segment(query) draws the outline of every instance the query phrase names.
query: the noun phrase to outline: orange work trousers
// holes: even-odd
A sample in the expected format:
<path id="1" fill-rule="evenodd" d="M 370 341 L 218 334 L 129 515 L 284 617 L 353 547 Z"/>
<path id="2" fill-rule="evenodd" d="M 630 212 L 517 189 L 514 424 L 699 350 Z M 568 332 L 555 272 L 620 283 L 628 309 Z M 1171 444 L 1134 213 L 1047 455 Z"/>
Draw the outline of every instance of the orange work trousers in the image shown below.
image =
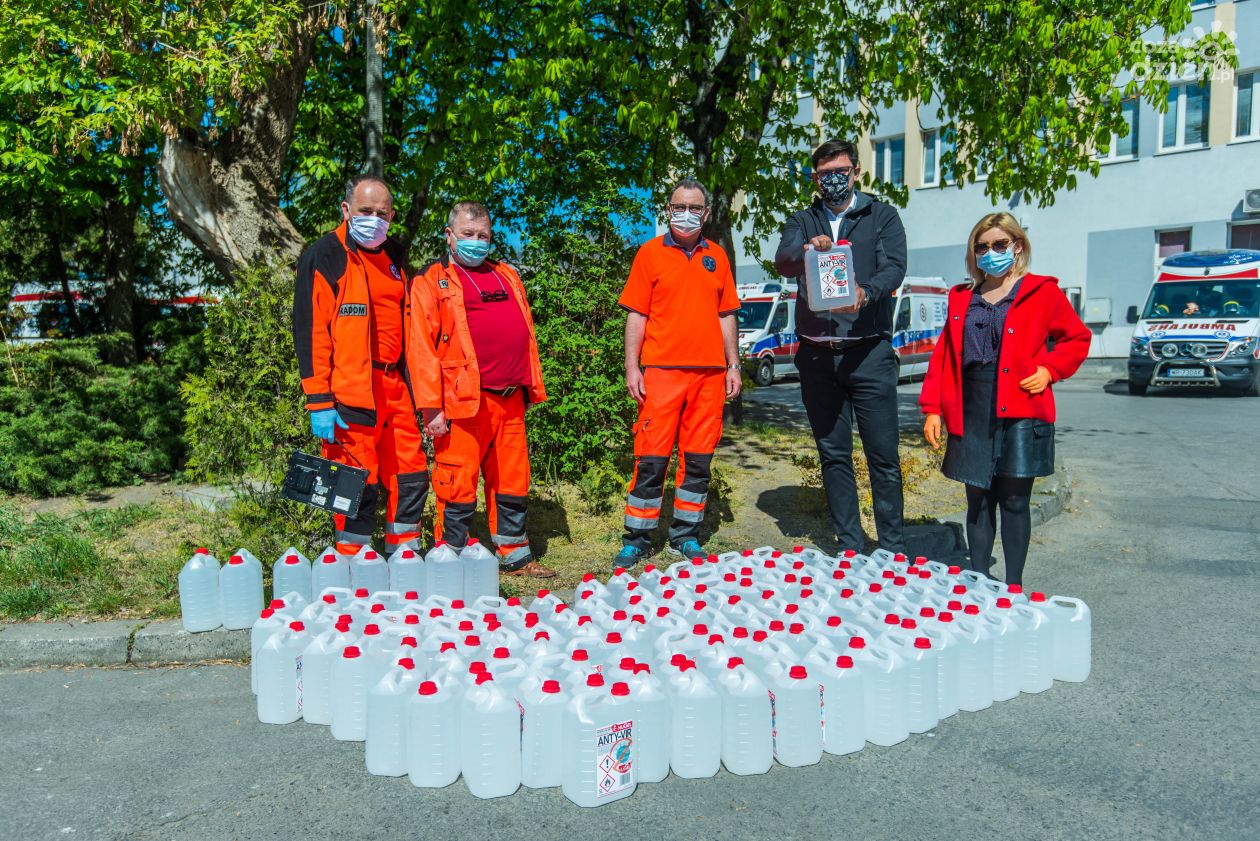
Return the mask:
<path id="1" fill-rule="evenodd" d="M 677 440 L 678 460 L 672 522 L 669 531 L 669 543 L 675 546 L 688 539 L 697 538 L 705 510 L 713 453 L 721 437 L 723 408 L 725 401 L 725 372 L 721 369 L 653 368 L 644 370 L 644 400 L 634 427 L 635 469 L 626 502 L 624 544 L 647 550 L 661 513 L 665 477 L 670 456 Z"/>
<path id="2" fill-rule="evenodd" d="M 336 550 L 351 555 L 372 542 L 379 496 L 383 489 L 387 498 L 386 544 L 392 549 L 405 544 L 419 550 L 420 522 L 429 483 L 426 458 L 411 396 L 407 385 L 397 372 L 385 372 L 374 368 L 372 372 L 376 417 L 374 426 L 361 425 L 343 417 L 349 425 L 348 429 L 335 428 L 336 444 L 323 443 L 323 457 L 351 466 L 369 470 L 368 483 L 355 518 L 334 514 Z"/>
<path id="3" fill-rule="evenodd" d="M 467 544 L 472 517 L 475 510 L 479 477 L 484 480 L 487 513 L 491 535 L 503 569 L 515 569 L 529 562 L 531 555 L 525 524 L 530 475 L 526 433 L 524 391 L 518 388 L 508 396 L 482 391 L 478 411 L 472 418 L 451 420 L 449 433 L 435 439 L 433 485 L 436 501 L 435 537 L 458 549 Z"/>

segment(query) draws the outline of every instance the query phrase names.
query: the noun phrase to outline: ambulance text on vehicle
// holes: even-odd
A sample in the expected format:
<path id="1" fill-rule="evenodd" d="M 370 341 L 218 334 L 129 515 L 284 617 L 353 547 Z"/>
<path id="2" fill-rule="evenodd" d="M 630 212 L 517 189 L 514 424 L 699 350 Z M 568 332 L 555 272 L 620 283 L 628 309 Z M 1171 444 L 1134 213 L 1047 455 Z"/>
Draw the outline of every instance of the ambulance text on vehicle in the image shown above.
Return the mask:
<path id="1" fill-rule="evenodd" d="M 1245 249 L 1185 252 L 1166 259 L 1160 266 L 1143 310 L 1132 307 L 1128 319 L 1135 324 L 1128 365 L 1130 394 L 1144 395 L 1149 387 L 1218 387 L 1255 396 L 1260 395 L 1260 251 Z"/>

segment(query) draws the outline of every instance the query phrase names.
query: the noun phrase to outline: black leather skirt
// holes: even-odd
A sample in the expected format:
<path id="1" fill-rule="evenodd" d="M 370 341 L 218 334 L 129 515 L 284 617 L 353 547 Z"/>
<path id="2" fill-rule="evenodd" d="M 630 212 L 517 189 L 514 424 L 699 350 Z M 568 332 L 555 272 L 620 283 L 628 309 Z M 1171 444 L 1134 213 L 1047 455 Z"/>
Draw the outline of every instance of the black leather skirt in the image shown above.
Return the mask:
<path id="1" fill-rule="evenodd" d="M 949 435 L 941 471 L 946 477 L 975 487 L 988 488 L 994 477 L 1029 478 L 1052 475 L 1054 468 L 1054 424 L 1032 418 L 1000 419 L 996 417 L 996 390 L 997 364 L 966 367 L 963 372 L 963 435 Z"/>

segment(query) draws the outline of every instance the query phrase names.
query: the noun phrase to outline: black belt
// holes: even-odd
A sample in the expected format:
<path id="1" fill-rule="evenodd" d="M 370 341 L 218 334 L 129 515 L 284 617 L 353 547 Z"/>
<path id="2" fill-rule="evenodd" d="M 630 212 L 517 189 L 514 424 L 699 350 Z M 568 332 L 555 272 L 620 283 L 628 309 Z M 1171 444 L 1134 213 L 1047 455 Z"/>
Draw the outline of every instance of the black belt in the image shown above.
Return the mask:
<path id="1" fill-rule="evenodd" d="M 382 371 L 386 373 L 392 373 L 398 371 L 402 364 L 401 362 L 385 363 L 374 360 L 371 362 L 373 369 Z"/>
<path id="2" fill-rule="evenodd" d="M 512 395 L 523 387 L 515 385 L 500 389 L 490 388 L 482 388 L 483 391 L 496 395 L 496 396 L 507 397 Z"/>
<path id="3" fill-rule="evenodd" d="M 883 334 L 851 339 L 842 339 L 820 340 L 801 336 L 801 342 L 817 348 L 834 352 L 841 352 L 874 344 L 887 339 Z"/>

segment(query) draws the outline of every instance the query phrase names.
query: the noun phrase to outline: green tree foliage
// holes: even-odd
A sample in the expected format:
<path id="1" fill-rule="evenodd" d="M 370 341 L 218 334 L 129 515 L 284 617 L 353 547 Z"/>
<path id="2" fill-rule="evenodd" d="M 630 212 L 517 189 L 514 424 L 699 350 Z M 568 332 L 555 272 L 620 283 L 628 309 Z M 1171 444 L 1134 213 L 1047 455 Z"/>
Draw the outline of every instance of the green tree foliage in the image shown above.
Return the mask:
<path id="1" fill-rule="evenodd" d="M 1162 109 L 1168 82 L 1158 74 L 1124 80 L 1131 68 L 1150 65 L 1142 37 L 1153 30 L 1181 31 L 1190 21 L 1190 0 L 929 0 L 914 3 L 897 0 L 828 6 L 825 13 L 810 14 L 774 0 L 738 3 L 655 0 L 638 4 L 598 3 L 592 21 L 604 40 L 621 47 L 621 57 L 609 61 L 610 89 L 620 96 L 616 119 L 625 131 L 651 146 L 645 183 L 663 191 L 673 173 L 694 174 L 715 192 L 710 234 L 732 252 L 732 226 L 750 222 L 756 237 L 772 236 L 784 210 L 810 198 L 811 186 L 805 177 L 810 149 L 828 135 L 856 138 L 874 125 L 875 107 L 912 99 L 954 126 L 957 148 L 941 161 L 961 182 L 974 181 L 978 164 L 987 166 L 986 193 L 996 199 L 1022 192 L 1043 205 L 1053 201 L 1054 190 L 1074 186 L 1078 172 L 1098 173 L 1093 151 L 1125 128 L 1120 102 L 1136 96 Z M 1165 57 L 1178 63 L 1191 60 L 1195 49 L 1177 45 Z M 814 112 L 802 111 L 803 94 L 813 98 Z M 883 188 L 903 200 L 906 192 Z"/>
<path id="2" fill-rule="evenodd" d="M 589 190 L 567 203 L 538 198 L 527 202 L 522 211 L 528 223 L 522 254 L 524 277 L 535 315 L 548 401 L 529 412 L 529 436 L 536 464 L 544 474 L 570 478 L 627 452 L 635 406 L 624 388 L 623 339 L 624 314 L 615 302 L 628 274 L 637 244 L 626 240 L 626 223 L 643 217 L 642 203 L 624 192 L 598 154 L 585 153 L 576 164 L 587 169 L 594 184 Z"/>

